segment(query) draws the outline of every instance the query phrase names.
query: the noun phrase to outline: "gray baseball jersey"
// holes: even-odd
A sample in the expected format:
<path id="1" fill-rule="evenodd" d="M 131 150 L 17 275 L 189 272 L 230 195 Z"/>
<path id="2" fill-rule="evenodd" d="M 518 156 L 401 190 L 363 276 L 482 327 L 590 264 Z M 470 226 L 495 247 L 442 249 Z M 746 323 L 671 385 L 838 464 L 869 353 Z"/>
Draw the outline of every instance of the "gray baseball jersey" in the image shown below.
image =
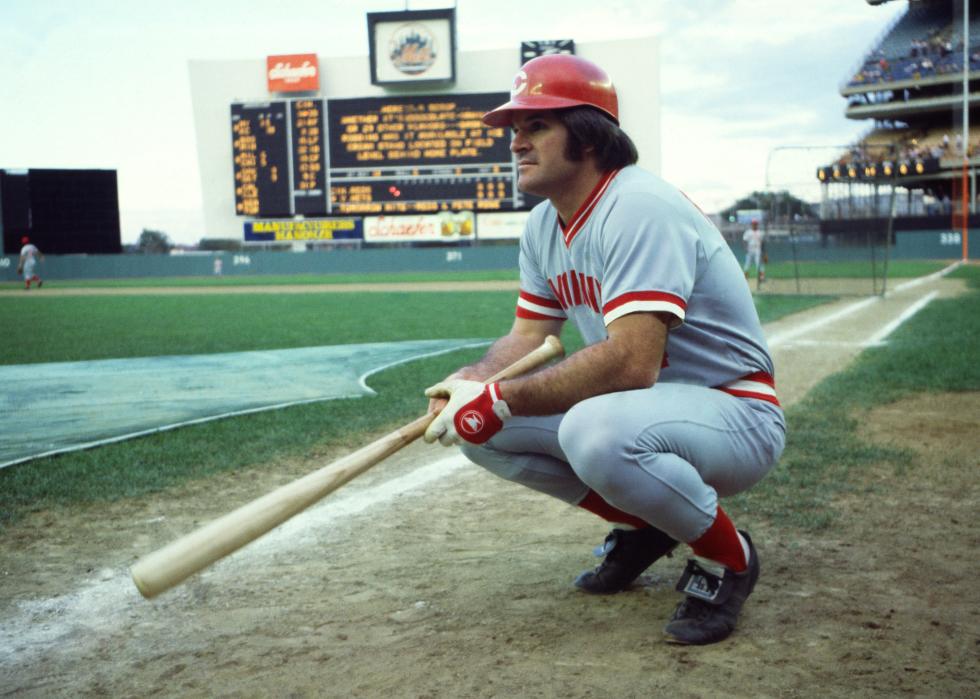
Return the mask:
<path id="1" fill-rule="evenodd" d="M 606 325 L 632 312 L 649 311 L 669 313 L 673 320 L 659 381 L 718 388 L 732 394 L 778 403 L 773 384 L 773 366 L 751 296 L 734 255 L 715 226 L 682 193 L 658 177 L 634 165 L 605 175 L 570 222 L 562 224 L 554 207 L 546 202 L 532 210 L 520 247 L 521 289 L 516 314 L 525 319 L 571 319 L 588 345 L 607 338 Z"/>

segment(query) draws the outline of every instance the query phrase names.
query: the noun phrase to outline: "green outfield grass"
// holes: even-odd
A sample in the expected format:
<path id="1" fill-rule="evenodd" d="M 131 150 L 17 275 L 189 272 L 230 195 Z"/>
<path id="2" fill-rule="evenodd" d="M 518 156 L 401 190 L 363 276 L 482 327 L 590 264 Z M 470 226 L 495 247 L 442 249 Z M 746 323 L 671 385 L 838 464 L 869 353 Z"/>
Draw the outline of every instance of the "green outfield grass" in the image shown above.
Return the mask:
<path id="1" fill-rule="evenodd" d="M 793 279 L 797 277 L 807 279 L 853 278 L 860 279 L 881 278 L 887 273 L 887 278 L 909 278 L 922 276 L 936 272 L 948 266 L 948 261 L 919 261 L 895 260 L 889 261 L 886 271 L 883 260 L 878 260 L 874 266 L 867 260 L 855 261 L 817 262 L 800 262 L 796 265 L 791 261 L 774 262 L 765 267 L 767 277 L 771 279 Z M 750 277 L 754 277 L 755 272 L 754 267 L 750 272 Z"/>
<path id="2" fill-rule="evenodd" d="M 167 296 L 27 297 L 0 298 L 0 324 L 17 328 L 21 319 L 30 317 L 31 343 L 14 343 L 0 356 L 0 363 L 9 364 L 185 354 L 197 354 L 450 337 L 489 337 L 504 333 L 511 323 L 516 294 L 512 292 L 414 293 L 379 293 L 363 294 L 258 294 Z"/>
<path id="3" fill-rule="evenodd" d="M 270 294 L 63 297 L 17 296 L 0 298 L 0 327 L 20 328 L 24 318 L 30 318 L 30 342 L 17 342 L 14 336 L 0 356 L 0 364 L 9 364 L 280 349 L 328 345 L 454 337 L 496 337 L 507 331 L 513 318 L 515 292 L 412 293 Z M 830 297 L 774 295 L 755 300 L 764 323 L 826 301 Z"/>
<path id="4" fill-rule="evenodd" d="M 515 297 L 514 292 L 511 292 L 238 295 L 49 297 L 31 295 L 0 297 L 0 324 L 11 329 L 30 324 L 30 342 L 6 341 L 0 362 L 6 364 L 257 350 L 366 342 L 459 337 L 498 337 L 511 326 Z M 152 493 L 184 481 L 222 471 L 247 468 L 330 449 L 355 447 L 420 415 L 425 406 L 420 391 L 464 363 L 475 360 L 483 350 L 473 349 L 411 362 L 376 374 L 368 381 L 378 397 L 329 401 L 211 422 L 81 452 L 71 453 L 0 469 L 0 525 L 24 511 L 80 503 L 90 503 Z M 764 323 L 826 301 L 828 297 L 790 296 L 763 296 L 756 300 Z M 577 334 L 570 328 L 563 339 L 569 353 L 582 346 Z"/>

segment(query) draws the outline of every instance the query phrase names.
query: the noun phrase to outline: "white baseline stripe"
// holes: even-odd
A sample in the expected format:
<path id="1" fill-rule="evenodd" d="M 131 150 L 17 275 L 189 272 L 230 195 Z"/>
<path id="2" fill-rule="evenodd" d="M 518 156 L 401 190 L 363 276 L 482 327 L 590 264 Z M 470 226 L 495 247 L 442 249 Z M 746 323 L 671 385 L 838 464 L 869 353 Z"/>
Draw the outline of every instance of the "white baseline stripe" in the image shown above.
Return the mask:
<path id="1" fill-rule="evenodd" d="M 376 506 L 389 503 L 396 498 L 434 482 L 445 479 L 448 475 L 470 464 L 468 460 L 456 448 L 452 455 L 413 469 L 403 475 L 377 484 L 362 491 L 339 490 L 340 497 L 329 497 L 288 521 L 248 547 L 257 551 L 270 548 L 273 552 L 309 546 L 303 539 L 313 536 L 337 520 L 342 521 Z"/>
<path id="2" fill-rule="evenodd" d="M 964 261 L 960 260 L 937 272 L 922 277 L 916 278 L 899 285 L 890 292 L 886 292 L 886 296 L 892 293 L 897 293 L 905 290 L 939 278 L 948 274 L 962 265 Z"/>
<path id="3" fill-rule="evenodd" d="M 116 630 L 120 618 L 150 617 L 168 613 L 166 606 L 159 608 L 142 601 L 126 570 L 105 569 L 84 581 L 73 591 L 56 597 L 19 602 L 17 611 L 5 618 L 0 626 L 0 667 L 37 661 L 44 654 L 61 645 L 66 638 L 82 635 L 91 639 L 106 636 Z M 471 463 L 458 451 L 452 455 L 426 465 L 386 482 L 362 491 L 339 491 L 339 497 L 328 499 L 298 515 L 202 575 L 234 575 L 227 566 L 250 567 L 249 558 L 274 556 L 281 552 L 310 546 L 310 539 L 323 534 L 333 522 L 346 522 L 351 516 L 390 502 L 396 498 L 441 480 Z M 181 594 L 179 587 L 169 594 Z"/>
<path id="4" fill-rule="evenodd" d="M 769 338 L 768 343 L 771 348 L 784 344 L 859 311 L 877 302 L 879 297 L 872 297 L 851 304 L 833 313 Z"/>
<path id="5" fill-rule="evenodd" d="M 872 336 L 866 343 L 873 345 L 881 343 L 893 332 L 906 321 L 920 311 L 938 295 L 939 291 L 933 291 L 917 301 L 912 305 L 906 309 L 896 318 Z"/>
<path id="6" fill-rule="evenodd" d="M 845 307 L 827 316 L 816 319 L 809 323 L 769 338 L 768 343 L 771 348 L 791 342 L 802 336 L 861 310 L 879 301 L 881 297 L 869 297 Z M 909 281 L 900 285 L 885 295 L 891 295 L 939 278 L 949 273 L 961 265 L 963 261 L 958 261 L 935 273 Z M 892 328 L 881 338 L 886 336 L 912 315 L 907 316 L 903 313 Z M 874 344 L 882 340 L 868 339 L 867 344 Z M 936 291 L 927 297 L 933 298 Z M 912 314 L 922 308 L 919 306 Z M 881 333 L 877 333 L 874 337 L 878 337 Z"/>

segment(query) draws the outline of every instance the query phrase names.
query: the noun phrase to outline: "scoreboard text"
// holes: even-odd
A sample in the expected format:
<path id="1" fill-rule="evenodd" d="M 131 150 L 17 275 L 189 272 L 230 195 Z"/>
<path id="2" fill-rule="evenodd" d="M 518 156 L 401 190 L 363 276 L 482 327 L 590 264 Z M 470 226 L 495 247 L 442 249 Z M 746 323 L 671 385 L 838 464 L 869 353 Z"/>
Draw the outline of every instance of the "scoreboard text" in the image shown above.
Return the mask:
<path id="1" fill-rule="evenodd" d="M 442 211 L 503 211 L 524 209 L 535 203 L 516 190 L 517 173 L 509 151 L 510 135 L 507 129 L 483 125 L 481 115 L 508 99 L 506 92 L 325 100 L 312 98 L 231 105 L 236 215 L 259 217 L 276 217 L 328 215 L 380 215 L 400 213 L 436 213 Z"/>
<path id="2" fill-rule="evenodd" d="M 233 104 L 231 110 L 234 164 L 234 176 L 236 213 L 240 215 L 290 215 L 290 210 L 286 104 L 281 102 L 256 105 Z"/>

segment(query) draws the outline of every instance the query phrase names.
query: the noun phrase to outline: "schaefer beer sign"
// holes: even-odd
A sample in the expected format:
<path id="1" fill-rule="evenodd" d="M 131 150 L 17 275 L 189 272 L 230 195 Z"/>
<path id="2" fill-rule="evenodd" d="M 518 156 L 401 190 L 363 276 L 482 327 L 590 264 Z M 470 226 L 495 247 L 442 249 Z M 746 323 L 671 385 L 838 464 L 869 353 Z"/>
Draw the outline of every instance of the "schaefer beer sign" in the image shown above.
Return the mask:
<path id="1" fill-rule="evenodd" d="M 319 72 L 317 54 L 296 54 L 288 55 L 267 56 L 267 72 L 268 90 L 273 93 L 282 92 L 307 92 L 319 90 Z"/>

